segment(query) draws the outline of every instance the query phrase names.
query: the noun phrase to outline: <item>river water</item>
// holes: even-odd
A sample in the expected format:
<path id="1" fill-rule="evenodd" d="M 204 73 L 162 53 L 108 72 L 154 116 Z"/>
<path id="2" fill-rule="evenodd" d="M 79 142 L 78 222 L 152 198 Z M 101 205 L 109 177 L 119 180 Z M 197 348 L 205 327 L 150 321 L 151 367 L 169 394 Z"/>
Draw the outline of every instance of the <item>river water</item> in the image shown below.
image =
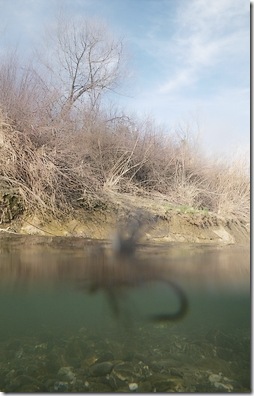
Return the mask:
<path id="1" fill-rule="evenodd" d="M 108 241 L 96 241 L 79 238 L 57 238 L 5 235 L 0 238 L 0 318 L 0 390 L 6 392 L 97 392 L 239 392 L 250 392 L 251 386 L 250 363 L 251 313 L 250 288 L 250 260 L 248 247 L 183 244 L 139 244 L 134 255 L 120 256 L 114 254 Z"/>

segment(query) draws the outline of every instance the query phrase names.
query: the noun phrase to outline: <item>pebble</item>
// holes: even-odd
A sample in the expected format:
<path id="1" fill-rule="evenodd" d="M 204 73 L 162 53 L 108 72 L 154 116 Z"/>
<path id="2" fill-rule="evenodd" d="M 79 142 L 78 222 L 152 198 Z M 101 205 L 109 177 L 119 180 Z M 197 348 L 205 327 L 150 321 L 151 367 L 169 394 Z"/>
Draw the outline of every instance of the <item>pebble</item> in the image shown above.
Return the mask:
<path id="1" fill-rule="evenodd" d="M 136 383 L 129 383 L 128 386 L 129 386 L 129 390 L 132 391 L 136 391 L 138 388 L 138 384 Z"/>
<path id="2" fill-rule="evenodd" d="M 35 349 L 38 350 L 47 350 L 48 346 L 48 344 L 46 343 L 43 343 L 35 345 Z"/>
<path id="3" fill-rule="evenodd" d="M 63 380 L 64 381 L 69 381 L 74 382 L 76 380 L 76 376 L 75 375 L 71 368 L 72 367 L 61 367 L 59 370 L 57 376 L 58 374 L 59 379 Z"/>
<path id="4" fill-rule="evenodd" d="M 112 371 L 113 367 L 113 364 L 110 362 L 103 362 L 101 363 L 97 363 L 90 367 L 90 372 L 92 376 L 103 376 L 108 374 Z"/>
<path id="5" fill-rule="evenodd" d="M 69 389 L 68 384 L 67 382 L 59 381 L 55 383 L 54 386 L 54 391 L 59 392 L 67 392 Z"/>
<path id="6" fill-rule="evenodd" d="M 209 380 L 214 387 L 222 391 L 232 392 L 233 390 L 233 386 L 228 382 L 232 382 L 226 377 L 222 377 L 222 373 L 218 373 L 220 374 L 212 374 L 209 376 Z M 225 382 L 227 383 L 224 383 Z"/>
<path id="7" fill-rule="evenodd" d="M 222 379 L 222 375 L 220 374 L 212 374 L 209 376 L 209 380 L 212 384 L 213 383 L 220 381 Z"/>

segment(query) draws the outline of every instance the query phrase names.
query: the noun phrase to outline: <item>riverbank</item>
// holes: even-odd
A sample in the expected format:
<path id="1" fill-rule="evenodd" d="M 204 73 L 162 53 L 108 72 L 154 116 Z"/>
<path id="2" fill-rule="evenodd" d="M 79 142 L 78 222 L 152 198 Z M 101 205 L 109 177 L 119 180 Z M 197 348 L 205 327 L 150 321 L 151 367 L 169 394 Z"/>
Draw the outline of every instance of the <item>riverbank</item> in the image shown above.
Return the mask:
<path id="1" fill-rule="evenodd" d="M 211 243 L 220 244 L 248 244 L 250 239 L 250 225 L 242 220 L 234 218 L 224 217 L 206 210 L 198 210 L 191 207 L 183 206 L 175 206 L 171 205 L 161 197 L 144 198 L 127 194 L 115 194 L 111 199 L 111 204 L 107 208 L 90 211 L 83 209 L 78 209 L 68 216 L 62 219 L 50 217 L 46 219 L 37 215 L 29 215 L 25 213 L 15 218 L 10 222 L 1 224 L 0 231 L 5 232 L 29 235 L 62 236 L 71 237 L 75 236 L 96 239 L 108 239 L 113 235 L 119 223 L 124 224 L 124 222 L 133 217 L 139 218 L 142 217 L 142 240 L 146 241 L 157 242 Z"/>

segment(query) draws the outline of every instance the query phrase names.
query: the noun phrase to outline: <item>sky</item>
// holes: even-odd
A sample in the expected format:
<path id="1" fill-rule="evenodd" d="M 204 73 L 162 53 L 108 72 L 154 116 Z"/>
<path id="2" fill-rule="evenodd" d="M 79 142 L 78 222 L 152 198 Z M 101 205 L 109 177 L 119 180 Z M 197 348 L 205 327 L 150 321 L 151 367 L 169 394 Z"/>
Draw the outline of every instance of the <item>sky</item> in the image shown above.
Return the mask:
<path id="1" fill-rule="evenodd" d="M 1 24 L 0 29 L 0 57 L 7 48 L 18 48 L 19 53 L 27 56 L 33 47 L 40 44 L 45 28 L 54 25 L 56 12 L 63 6 L 70 19 L 78 15 L 87 18 L 98 18 L 104 20 L 115 36 L 123 39 L 126 49 L 129 74 L 119 91 L 122 95 L 118 95 L 113 99 L 129 113 L 144 116 L 150 116 L 157 122 L 163 124 L 165 130 L 172 133 L 180 127 L 190 131 L 199 138 L 206 153 L 220 156 L 238 152 L 248 153 L 250 142 L 250 2 L 245 0 L 70 0 L 0 0 Z"/>

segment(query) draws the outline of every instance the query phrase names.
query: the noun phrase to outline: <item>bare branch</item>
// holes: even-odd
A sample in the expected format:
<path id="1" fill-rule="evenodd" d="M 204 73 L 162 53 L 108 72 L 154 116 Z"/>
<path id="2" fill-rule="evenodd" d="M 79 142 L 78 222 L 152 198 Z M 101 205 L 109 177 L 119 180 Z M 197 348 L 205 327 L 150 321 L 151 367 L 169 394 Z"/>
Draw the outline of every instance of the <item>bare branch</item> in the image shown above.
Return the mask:
<path id="1" fill-rule="evenodd" d="M 61 15 L 57 20 L 57 25 L 56 29 L 50 36 L 50 43 L 47 44 L 52 52 L 50 61 L 45 62 L 47 69 L 52 75 L 51 79 L 54 87 L 61 90 L 63 99 L 62 109 L 71 109 L 76 102 L 89 101 L 92 108 L 98 104 L 104 92 L 114 89 L 118 85 L 122 71 L 123 43 L 119 40 L 115 40 L 110 34 L 107 27 L 101 21 L 81 19 L 76 21 L 68 19 Z"/>

